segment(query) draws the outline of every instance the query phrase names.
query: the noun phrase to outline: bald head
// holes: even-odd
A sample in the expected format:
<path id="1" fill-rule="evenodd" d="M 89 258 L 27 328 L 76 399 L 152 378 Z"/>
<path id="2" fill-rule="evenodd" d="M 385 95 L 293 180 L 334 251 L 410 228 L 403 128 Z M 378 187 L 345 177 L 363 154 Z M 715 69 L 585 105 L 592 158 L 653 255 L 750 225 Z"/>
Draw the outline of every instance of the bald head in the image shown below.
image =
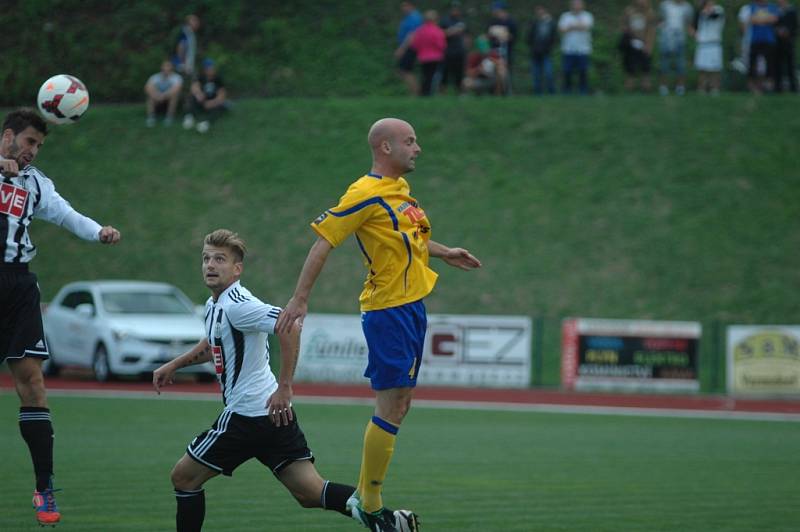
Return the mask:
<path id="1" fill-rule="evenodd" d="M 418 145 L 414 129 L 408 122 L 395 118 L 383 118 L 374 123 L 368 132 L 368 142 L 372 151 L 373 159 L 373 171 L 381 175 L 396 177 L 415 169 L 415 160 L 421 149 Z"/>

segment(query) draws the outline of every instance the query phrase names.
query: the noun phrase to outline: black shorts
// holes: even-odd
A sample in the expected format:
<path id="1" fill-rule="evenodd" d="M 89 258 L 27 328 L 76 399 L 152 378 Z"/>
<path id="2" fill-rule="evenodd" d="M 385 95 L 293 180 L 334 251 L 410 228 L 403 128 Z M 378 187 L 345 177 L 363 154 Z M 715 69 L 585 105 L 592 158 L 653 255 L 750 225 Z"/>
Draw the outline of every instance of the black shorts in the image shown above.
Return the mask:
<path id="1" fill-rule="evenodd" d="M 49 353 L 44 336 L 40 302 L 40 293 L 36 276 L 28 271 L 27 264 L 0 264 L 0 363 L 6 359 L 19 359 L 27 356 L 49 359 Z"/>
<path id="2" fill-rule="evenodd" d="M 627 74 L 634 75 L 641 73 L 649 73 L 651 70 L 651 57 L 645 51 L 629 47 L 623 53 L 623 66 L 624 70 Z"/>
<path id="3" fill-rule="evenodd" d="M 397 62 L 397 68 L 402 71 L 410 72 L 413 71 L 416 63 L 416 53 L 412 48 L 408 48 L 400 58 Z"/>
<path id="4" fill-rule="evenodd" d="M 284 468 L 293 462 L 301 460 L 309 460 L 313 463 L 314 457 L 299 426 L 296 414 L 288 426 L 276 427 L 268 416 L 249 417 L 224 410 L 210 429 L 197 436 L 187 447 L 187 454 L 199 463 L 229 477 L 237 467 L 251 458 L 256 458 L 276 475 Z"/>

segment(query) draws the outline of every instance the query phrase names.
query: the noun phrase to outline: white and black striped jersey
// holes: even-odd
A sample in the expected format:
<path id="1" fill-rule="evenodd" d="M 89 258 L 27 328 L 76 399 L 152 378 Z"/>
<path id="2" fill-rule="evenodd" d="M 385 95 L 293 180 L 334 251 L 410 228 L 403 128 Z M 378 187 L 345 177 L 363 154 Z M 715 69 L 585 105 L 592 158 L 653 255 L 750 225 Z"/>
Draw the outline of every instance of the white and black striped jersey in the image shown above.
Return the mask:
<path id="1" fill-rule="evenodd" d="M 268 334 L 274 333 L 275 324 L 282 309 L 262 302 L 237 281 L 222 292 L 216 302 L 210 297 L 206 303 L 205 322 L 208 341 L 213 353 L 213 360 L 222 391 L 225 410 L 251 417 L 267 415 L 266 402 L 277 389 L 277 381 L 269 366 Z"/>
<path id="2" fill-rule="evenodd" d="M 39 218 L 63 227 L 85 240 L 99 240 L 100 225 L 93 220 L 75 211 L 65 199 L 56 192 L 53 182 L 37 168 L 29 165 L 19 172 L 19 176 L 11 177 L 0 175 L 0 240 L 0 255 L 5 263 L 26 263 L 31 261 L 36 254 L 36 246 L 32 243 L 28 229 L 33 218 Z"/>

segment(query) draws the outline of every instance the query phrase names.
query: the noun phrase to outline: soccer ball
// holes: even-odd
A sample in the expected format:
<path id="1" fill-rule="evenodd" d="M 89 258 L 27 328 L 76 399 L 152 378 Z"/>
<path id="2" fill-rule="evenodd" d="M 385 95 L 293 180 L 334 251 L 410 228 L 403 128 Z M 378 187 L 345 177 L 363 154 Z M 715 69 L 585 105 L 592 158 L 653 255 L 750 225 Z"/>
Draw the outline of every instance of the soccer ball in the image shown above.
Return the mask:
<path id="1" fill-rule="evenodd" d="M 37 101 L 39 110 L 46 120 L 56 124 L 66 124 L 76 122 L 87 109 L 89 104 L 89 94 L 84 84 L 76 77 L 64 74 L 60 74 L 50 78 L 43 83 L 39 91 Z"/>

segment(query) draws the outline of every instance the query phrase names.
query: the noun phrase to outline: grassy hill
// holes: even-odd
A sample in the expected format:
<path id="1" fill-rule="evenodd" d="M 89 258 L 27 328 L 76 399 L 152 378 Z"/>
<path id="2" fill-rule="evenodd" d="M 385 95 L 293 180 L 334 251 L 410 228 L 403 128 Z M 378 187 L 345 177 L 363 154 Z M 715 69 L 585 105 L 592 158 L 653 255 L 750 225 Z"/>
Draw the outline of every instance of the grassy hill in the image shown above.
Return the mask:
<path id="1" fill-rule="evenodd" d="M 392 53 L 395 47 L 397 26 L 402 16 L 398 1 L 342 0 L 338 1 L 300 0 L 285 2 L 254 0 L 228 0 L 224 2 L 189 0 L 179 3 L 169 0 L 8 0 L 0 14 L 4 28 L 27 28 L 3 45 L 4 61 L 0 62 L 0 77 L 4 82 L 0 106 L 31 102 L 41 83 L 55 73 L 73 73 L 88 85 L 94 102 L 128 102 L 142 100 L 142 87 L 149 76 L 157 71 L 163 56 L 173 53 L 177 31 L 185 15 L 194 11 L 202 17 L 203 25 L 198 37 L 199 57 L 215 57 L 229 87 L 235 96 L 351 96 L 404 94 L 404 88 L 395 75 Z M 608 0 L 587 3 L 595 18 L 591 79 L 593 88 L 607 93 L 621 91 L 621 61 L 616 46 L 619 38 L 621 13 L 630 0 Z M 530 91 L 525 36 L 533 14 L 533 2 L 510 1 L 509 11 L 520 27 L 515 64 L 515 90 L 519 93 Z M 468 28 L 475 35 L 485 31 L 490 15 L 490 0 L 464 0 L 462 4 Z M 735 15 L 742 1 L 722 0 L 727 14 L 724 42 L 726 62 L 738 53 L 738 31 Z M 555 16 L 567 9 L 568 0 L 542 0 Z M 436 8 L 443 14 L 450 2 L 444 0 L 416 3 L 421 10 Z M 740 75 L 726 72 L 725 86 L 739 88 L 743 85 Z"/>
<path id="2" fill-rule="evenodd" d="M 433 239 L 469 248 L 484 262 L 484 269 L 466 274 L 434 262 L 441 275 L 437 290 L 427 303 L 431 312 L 517 314 L 545 317 L 545 384 L 557 379 L 558 320 L 565 316 L 672 319 L 756 323 L 800 323 L 800 269 L 800 170 L 797 165 L 797 99 L 789 97 L 759 98 L 733 94 L 712 99 L 692 95 L 683 99 L 646 97 L 460 99 L 454 98 L 284 99 L 243 101 L 206 136 L 176 128 L 145 129 L 141 106 L 94 106 L 80 124 L 54 128 L 36 162 L 78 210 L 122 229 L 124 241 L 118 248 L 90 245 L 49 224 L 37 222 L 31 232 L 41 251 L 34 263 L 46 301 L 65 282 L 86 278 L 157 279 L 175 283 L 198 302 L 208 296 L 199 278 L 201 237 L 217 226 L 239 230 L 251 247 L 244 278 L 247 285 L 264 298 L 282 305 L 288 299 L 314 235 L 307 224 L 336 201 L 351 180 L 370 169 L 365 134 L 374 119 L 393 114 L 414 123 L 423 151 L 416 171 L 409 176 L 413 191 L 433 222 Z M 363 271 L 355 242 L 349 241 L 333 254 L 312 295 L 311 312 L 356 312 Z"/>

